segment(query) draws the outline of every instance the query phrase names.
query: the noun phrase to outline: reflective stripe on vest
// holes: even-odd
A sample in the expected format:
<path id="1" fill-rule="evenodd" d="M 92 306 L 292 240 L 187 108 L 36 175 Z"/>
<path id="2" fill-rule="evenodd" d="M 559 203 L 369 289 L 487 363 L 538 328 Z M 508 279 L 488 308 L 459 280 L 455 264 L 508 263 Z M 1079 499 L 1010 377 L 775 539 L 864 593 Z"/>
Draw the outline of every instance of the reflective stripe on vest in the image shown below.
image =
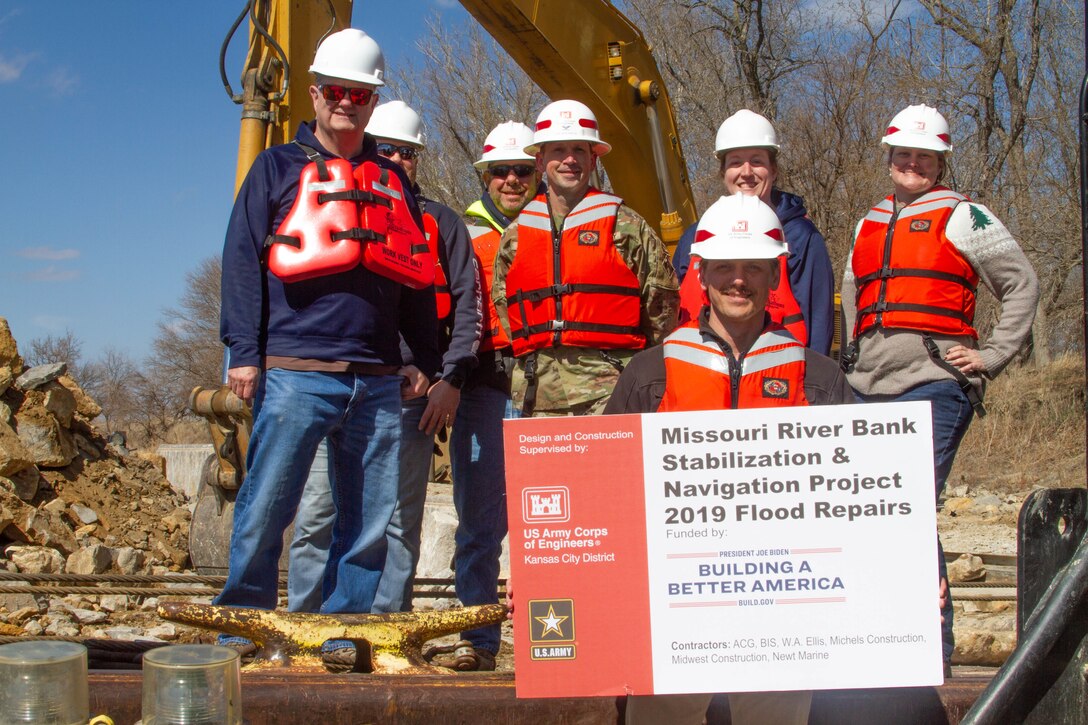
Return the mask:
<path id="1" fill-rule="evenodd" d="M 949 218 L 958 204 L 967 201 L 966 197 L 942 187 L 936 187 L 913 203 L 895 212 L 894 197 L 890 196 L 869 211 L 859 228 L 852 254 L 852 270 L 857 287 L 855 337 L 875 327 L 910 329 L 952 335 L 968 335 L 977 338 L 973 323 L 979 277 L 972 266 L 944 234 Z"/>
<path id="2" fill-rule="evenodd" d="M 452 302 L 448 278 L 442 266 L 439 250 L 440 236 L 437 219 L 429 213 L 423 213 L 424 235 L 429 251 L 433 258 L 434 266 L 434 278 L 433 282 L 435 291 L 437 316 L 440 321 L 444 320 L 450 316 L 452 309 Z"/>
<path id="3" fill-rule="evenodd" d="M 666 390 L 658 408 L 660 412 L 694 410 L 736 409 L 809 405 L 804 392 L 805 349 L 785 328 L 772 323 L 739 362 L 732 360 L 716 343 L 704 341 L 696 322 L 675 330 L 665 341 L 663 348 L 666 371 Z"/>
<path id="4" fill-rule="evenodd" d="M 783 256 L 778 258 L 780 263 L 780 277 L 778 287 L 769 291 L 766 311 L 770 314 L 772 321 L 787 328 L 796 340 L 807 346 L 808 339 L 806 324 L 798 302 L 793 294 L 789 279 L 787 258 Z M 696 255 L 691 255 L 688 269 L 680 288 L 680 309 L 679 324 L 683 325 L 692 320 L 697 320 L 702 307 L 708 304 L 708 298 L 699 281 L 698 272 L 701 259 Z"/>
<path id="5" fill-rule="evenodd" d="M 500 233 L 491 227 L 466 224 L 472 242 L 473 248 L 481 272 L 482 296 L 485 302 L 481 305 L 482 323 L 482 336 L 479 347 L 479 351 L 486 352 L 511 346 L 510 342 L 500 323 L 491 294 L 494 272 L 494 263 L 501 237 Z"/>
<path id="6" fill-rule="evenodd" d="M 638 279 L 616 249 L 613 238 L 617 211 L 622 200 L 592 189 L 565 218 L 561 232 L 553 231 L 546 198 L 543 194 L 527 204 L 518 217 L 517 251 L 506 277 L 508 311 L 514 354 L 520 356 L 544 347 L 566 345 L 577 347 L 639 349 L 646 345 L 640 326 L 641 291 Z"/>
<path id="7" fill-rule="evenodd" d="M 306 153 L 313 160 L 301 169 L 298 189 L 294 203 L 274 235 L 267 239 L 269 271 L 287 283 L 348 271 L 361 263 L 369 270 L 419 290 L 433 281 L 434 267 L 423 235 L 415 223 L 407 206 L 399 179 L 396 175 L 372 162 L 365 162 L 353 170 L 349 162 L 343 159 L 325 159 L 311 148 Z"/>

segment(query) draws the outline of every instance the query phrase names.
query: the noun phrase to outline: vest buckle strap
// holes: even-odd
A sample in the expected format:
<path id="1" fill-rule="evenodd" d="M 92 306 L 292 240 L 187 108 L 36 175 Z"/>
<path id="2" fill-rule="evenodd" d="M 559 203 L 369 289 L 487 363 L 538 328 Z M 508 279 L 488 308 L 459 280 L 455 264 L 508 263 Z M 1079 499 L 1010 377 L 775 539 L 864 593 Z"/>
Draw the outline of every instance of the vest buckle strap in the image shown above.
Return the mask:
<path id="1" fill-rule="evenodd" d="M 360 227 L 354 227 L 349 229 L 333 233 L 330 235 L 333 241 L 340 241 L 346 239 L 350 239 L 360 241 L 373 241 L 380 242 L 384 240 L 384 236 L 380 235 L 369 229 L 365 229 Z"/>

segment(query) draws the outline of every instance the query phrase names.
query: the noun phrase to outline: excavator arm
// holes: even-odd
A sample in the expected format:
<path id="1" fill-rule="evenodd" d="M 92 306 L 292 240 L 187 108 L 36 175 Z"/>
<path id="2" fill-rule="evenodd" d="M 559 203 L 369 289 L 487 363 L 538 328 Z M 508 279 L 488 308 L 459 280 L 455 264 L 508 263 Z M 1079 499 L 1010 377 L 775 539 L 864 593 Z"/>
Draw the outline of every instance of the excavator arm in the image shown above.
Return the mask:
<path id="1" fill-rule="evenodd" d="M 352 0 L 249 0 L 225 38 L 220 56 L 220 70 L 222 81 L 231 100 L 242 106 L 242 112 L 235 191 L 239 188 L 257 155 L 268 147 L 289 142 L 298 124 L 312 117 L 312 107 L 308 92 L 311 80 L 308 68 L 317 46 L 324 36 L 350 26 Z M 249 44 L 239 93 L 232 87 L 224 63 L 226 49 L 237 29 L 249 19 Z"/>
<path id="2" fill-rule="evenodd" d="M 673 111 L 666 88 L 647 44 L 639 29 L 606 0 L 461 0 L 462 4 L 551 99 L 571 98 L 587 104 L 597 117 L 602 135 L 614 148 L 603 160 L 614 191 L 651 223 L 659 219 L 662 237 L 672 250 L 684 229 L 696 220 L 695 206 Z"/>

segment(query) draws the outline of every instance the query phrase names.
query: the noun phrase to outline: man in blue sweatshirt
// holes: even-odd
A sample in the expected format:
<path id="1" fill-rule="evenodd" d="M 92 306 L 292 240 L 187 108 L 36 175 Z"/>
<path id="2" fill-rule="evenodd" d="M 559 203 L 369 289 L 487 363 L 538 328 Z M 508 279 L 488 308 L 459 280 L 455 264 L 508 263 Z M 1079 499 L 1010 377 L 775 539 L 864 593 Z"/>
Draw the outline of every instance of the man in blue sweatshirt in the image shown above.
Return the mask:
<path id="1" fill-rule="evenodd" d="M 415 366 L 427 377 L 437 373 L 435 295 L 420 272 L 429 254 L 397 268 L 398 255 L 383 253 L 382 245 L 400 244 L 414 254 L 420 223 L 408 182 L 399 168 L 378 155 L 374 139 L 365 133 L 385 71 L 380 47 L 363 31 L 349 28 L 329 36 L 320 44 L 311 67 L 315 121 L 301 126 L 293 143 L 270 148 L 258 156 L 239 192 L 228 226 L 223 258 L 221 337 L 230 350 L 228 383 L 234 393 L 253 402 L 254 424 L 248 452 L 248 474 L 236 500 L 228 580 L 216 604 L 273 609 L 277 603 L 278 561 L 284 532 L 294 517 L 318 443 L 327 438 L 337 514 L 328 564 L 325 569 L 323 612 L 370 612 L 385 559 L 385 530 L 395 506 L 403 376 L 400 335 L 413 350 Z"/>
<path id="2" fill-rule="evenodd" d="M 412 583 L 419 558 L 423 517 L 436 431 L 453 423 L 459 409 L 461 387 L 477 361 L 475 354 L 480 335 L 481 304 L 478 275 L 467 230 L 456 211 L 423 196 L 416 182 L 417 164 L 423 148 L 422 122 L 417 112 L 402 101 L 390 101 L 375 108 L 366 130 L 376 141 L 378 154 L 401 167 L 408 179 L 429 235 L 433 235 L 438 259 L 434 285 L 438 319 L 438 348 L 442 356 L 441 379 L 419 381 L 426 394 L 402 400 L 400 467 L 397 505 L 386 531 L 387 551 L 385 565 L 373 605 L 373 612 L 412 611 Z M 321 568 L 327 560 L 335 509 L 327 475 L 324 453 L 320 451 L 307 483 L 290 550 L 288 608 L 292 611 L 318 611 L 322 598 Z M 401 353 L 406 364 L 415 365 L 415 351 L 402 341 Z M 342 640 L 333 640 L 324 645 L 327 652 L 354 648 Z"/>

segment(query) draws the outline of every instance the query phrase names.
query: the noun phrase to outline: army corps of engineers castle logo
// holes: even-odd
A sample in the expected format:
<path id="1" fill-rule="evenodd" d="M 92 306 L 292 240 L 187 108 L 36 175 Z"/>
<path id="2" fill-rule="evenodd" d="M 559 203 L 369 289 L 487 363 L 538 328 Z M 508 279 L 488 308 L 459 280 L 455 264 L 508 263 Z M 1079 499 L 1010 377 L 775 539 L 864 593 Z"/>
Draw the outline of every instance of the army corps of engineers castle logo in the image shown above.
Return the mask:
<path id="1" fill-rule="evenodd" d="M 570 496 L 569 489 L 565 486 L 550 486 L 546 487 L 530 487 L 522 490 L 522 502 L 523 518 L 526 523 L 549 523 L 564 522 L 570 520 Z"/>
<path id="2" fill-rule="evenodd" d="M 576 653 L 573 600 L 568 599 L 529 600 L 530 645 L 530 656 L 532 660 L 570 660 L 575 658 Z"/>

